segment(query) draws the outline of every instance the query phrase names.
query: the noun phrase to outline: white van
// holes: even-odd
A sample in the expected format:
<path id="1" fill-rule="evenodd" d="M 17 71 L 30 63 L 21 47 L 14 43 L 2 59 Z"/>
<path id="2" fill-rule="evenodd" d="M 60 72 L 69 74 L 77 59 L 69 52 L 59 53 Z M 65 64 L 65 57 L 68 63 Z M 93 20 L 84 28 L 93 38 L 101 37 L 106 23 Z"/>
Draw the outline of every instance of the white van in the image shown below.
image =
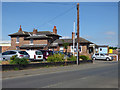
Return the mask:
<path id="1" fill-rule="evenodd" d="M 37 50 L 26 50 L 26 51 L 30 56 L 30 60 L 43 60 L 43 55 L 41 51 Z"/>

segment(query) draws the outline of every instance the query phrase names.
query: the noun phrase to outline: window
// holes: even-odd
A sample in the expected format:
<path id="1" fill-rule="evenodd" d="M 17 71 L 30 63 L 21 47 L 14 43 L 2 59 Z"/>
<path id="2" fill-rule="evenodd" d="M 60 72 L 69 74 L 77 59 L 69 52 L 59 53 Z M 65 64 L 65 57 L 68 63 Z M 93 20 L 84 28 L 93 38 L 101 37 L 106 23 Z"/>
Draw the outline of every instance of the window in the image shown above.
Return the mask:
<path id="1" fill-rule="evenodd" d="M 102 56 L 104 56 L 104 54 L 99 54 Z"/>
<path id="2" fill-rule="evenodd" d="M 61 46 L 60 49 L 61 50 L 63 50 L 65 48 Z"/>
<path id="3" fill-rule="evenodd" d="M 42 55 L 42 53 L 43 52 L 39 51 L 34 52 L 37 54 L 35 55 Z"/>
<path id="4" fill-rule="evenodd" d="M 98 53 L 94 55 L 100 55 Z"/>
<path id="5" fill-rule="evenodd" d="M 16 43 L 19 43 L 19 36 L 17 36 L 16 39 Z"/>
<path id="6" fill-rule="evenodd" d="M 19 50 L 20 49 L 19 46 L 16 46 L 16 50 Z"/>
<path id="7" fill-rule="evenodd" d="M 100 48 L 100 51 L 102 51 L 102 48 Z"/>
<path id="8" fill-rule="evenodd" d="M 5 51 L 7 52 L 2 53 L 2 55 L 8 55 L 9 51 Z"/>
<path id="9" fill-rule="evenodd" d="M 25 51 L 19 51 L 19 53 L 24 55 L 28 55 L 29 54 Z"/>
<path id="10" fill-rule="evenodd" d="M 79 51 L 82 52 L 82 46 L 79 46 Z"/>
<path id="11" fill-rule="evenodd" d="M 14 51 L 10 51 L 10 54 L 16 54 L 16 52 Z"/>
<path id="12" fill-rule="evenodd" d="M 30 44 L 33 44 L 33 39 L 30 39 Z"/>

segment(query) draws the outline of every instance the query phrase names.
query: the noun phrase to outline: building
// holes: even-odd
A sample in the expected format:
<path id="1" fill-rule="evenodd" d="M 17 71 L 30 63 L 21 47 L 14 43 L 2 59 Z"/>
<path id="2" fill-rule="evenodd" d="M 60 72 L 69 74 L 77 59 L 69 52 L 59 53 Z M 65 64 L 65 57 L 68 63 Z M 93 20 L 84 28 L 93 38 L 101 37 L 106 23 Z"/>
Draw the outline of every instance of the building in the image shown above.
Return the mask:
<path id="1" fill-rule="evenodd" d="M 33 50 L 37 50 L 42 49 L 46 50 L 50 49 L 48 50 L 61 51 L 59 50 L 65 51 L 64 47 L 64 43 L 69 43 L 67 51 L 69 52 L 73 52 L 73 38 L 75 35 L 75 33 L 72 33 L 72 38 L 70 39 L 60 39 L 60 37 L 63 37 L 57 34 L 57 30 L 56 26 L 54 26 L 53 31 L 54 32 L 46 31 L 39 31 L 36 29 L 33 30 L 33 32 L 27 32 L 22 30 L 21 25 L 18 31 L 18 32 L 11 34 L 8 35 L 11 37 L 11 48 L 10 46 L 9 50 L 29 50 L 29 49 Z M 88 53 L 90 52 L 89 49 L 90 44 L 94 44 L 93 43 L 81 37 L 80 38 L 80 54 L 86 55 L 90 55 L 92 53 Z M 75 52 L 77 49 L 77 39 L 75 39 Z"/>
<path id="2" fill-rule="evenodd" d="M 9 49 L 11 45 L 10 41 L 0 41 L 0 53 L 5 52 L 3 51 L 9 50 Z"/>

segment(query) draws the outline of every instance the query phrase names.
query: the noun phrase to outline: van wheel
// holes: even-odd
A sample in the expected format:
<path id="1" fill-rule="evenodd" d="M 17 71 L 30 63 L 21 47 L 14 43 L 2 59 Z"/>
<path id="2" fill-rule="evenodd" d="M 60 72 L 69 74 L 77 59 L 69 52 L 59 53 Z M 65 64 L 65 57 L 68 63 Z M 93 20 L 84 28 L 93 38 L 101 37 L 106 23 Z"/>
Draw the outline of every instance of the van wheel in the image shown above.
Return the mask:
<path id="1" fill-rule="evenodd" d="M 108 61 L 111 59 L 107 58 L 105 59 Z"/>

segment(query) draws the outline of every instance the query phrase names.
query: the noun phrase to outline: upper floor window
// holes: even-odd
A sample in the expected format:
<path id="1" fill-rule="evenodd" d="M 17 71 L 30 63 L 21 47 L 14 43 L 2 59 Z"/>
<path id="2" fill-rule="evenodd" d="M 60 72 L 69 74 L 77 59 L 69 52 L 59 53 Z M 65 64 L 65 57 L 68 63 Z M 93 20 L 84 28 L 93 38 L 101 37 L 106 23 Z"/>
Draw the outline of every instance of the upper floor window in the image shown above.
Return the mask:
<path id="1" fill-rule="evenodd" d="M 16 43 L 19 43 L 19 36 L 17 36 L 16 39 Z"/>
<path id="2" fill-rule="evenodd" d="M 30 44 L 33 44 L 33 39 L 30 39 Z"/>

